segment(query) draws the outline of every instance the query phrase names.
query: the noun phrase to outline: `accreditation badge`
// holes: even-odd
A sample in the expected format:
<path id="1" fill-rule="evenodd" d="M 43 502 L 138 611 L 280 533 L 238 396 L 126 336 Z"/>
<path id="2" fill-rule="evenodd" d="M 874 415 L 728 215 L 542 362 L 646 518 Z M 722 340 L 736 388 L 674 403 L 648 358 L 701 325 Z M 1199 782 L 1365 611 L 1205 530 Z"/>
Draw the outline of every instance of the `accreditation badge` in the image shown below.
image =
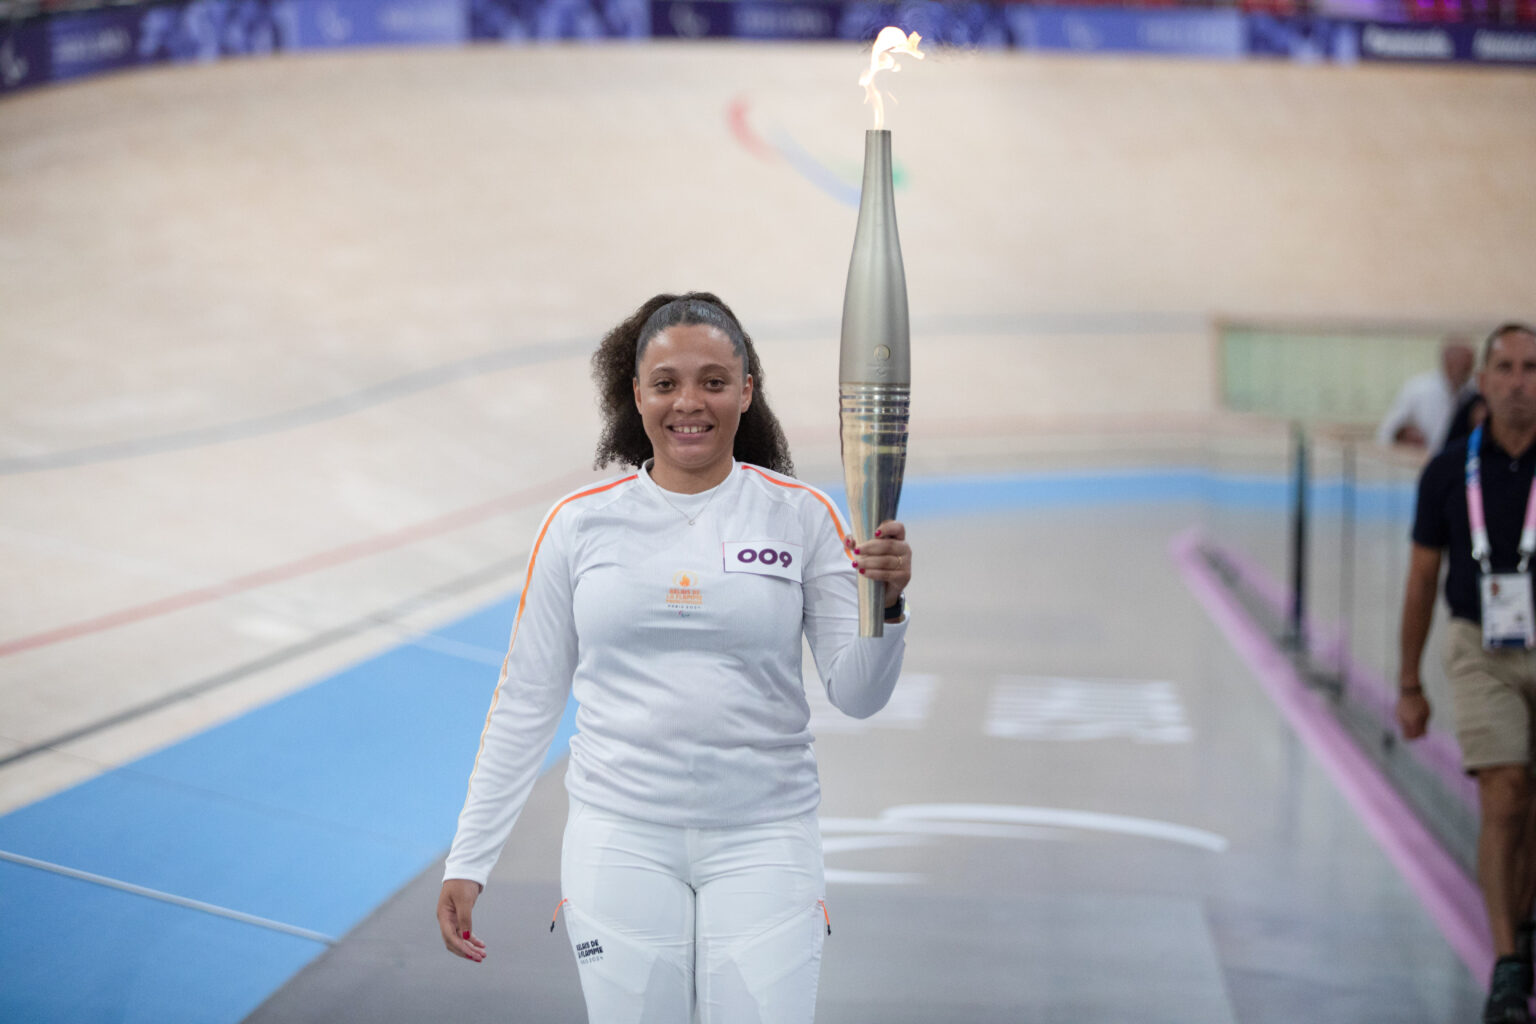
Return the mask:
<path id="1" fill-rule="evenodd" d="M 1482 604 L 1481 609 L 1484 647 L 1488 649 L 1512 647 L 1529 648 L 1536 646 L 1536 622 L 1533 618 L 1533 596 L 1531 575 L 1524 573 L 1482 574 L 1480 582 Z"/>

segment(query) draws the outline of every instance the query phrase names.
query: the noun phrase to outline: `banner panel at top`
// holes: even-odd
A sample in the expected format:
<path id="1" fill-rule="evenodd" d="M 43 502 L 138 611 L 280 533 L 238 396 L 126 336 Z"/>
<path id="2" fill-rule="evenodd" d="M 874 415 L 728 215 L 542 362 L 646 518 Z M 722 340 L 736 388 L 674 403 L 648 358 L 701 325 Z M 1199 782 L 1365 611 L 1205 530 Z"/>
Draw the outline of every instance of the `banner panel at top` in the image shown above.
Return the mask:
<path id="1" fill-rule="evenodd" d="M 154 4 L 145 7 L 139 30 L 139 55 L 143 62 L 169 61 L 174 62 L 208 61 L 234 55 L 264 55 L 284 49 L 291 45 L 283 36 L 284 27 L 275 13 L 275 0 L 183 0 L 183 2 Z"/>
<path id="2" fill-rule="evenodd" d="M 511 43 L 536 41 L 621 39 L 643 39 L 652 36 L 652 0 L 469 0 L 470 36 L 477 40 L 492 40 Z"/>
<path id="3" fill-rule="evenodd" d="M 440 44 L 461 43 L 469 39 L 468 12 L 464 0 L 283 0 L 274 7 L 274 15 L 285 26 L 284 39 L 297 49 L 340 48 L 358 46 Z"/>
<path id="4" fill-rule="evenodd" d="M 878 3 L 853 1 L 842 5 L 837 37 L 843 39 L 872 40 L 884 25 L 897 25 L 905 31 L 918 33 L 926 45 L 941 45 L 983 49 L 1008 47 L 1014 42 L 1003 4 L 987 2 L 940 2 L 936 0 L 907 0 L 901 3 Z"/>
<path id="5" fill-rule="evenodd" d="M 821 40 L 835 38 L 841 6 L 834 2 L 808 3 L 777 0 L 736 0 L 728 5 L 731 15 L 731 34 L 737 38 L 772 40 Z"/>
<path id="6" fill-rule="evenodd" d="M 1016 46 L 1023 48 L 1093 52 L 1141 53 L 1236 58 L 1245 54 L 1246 37 L 1242 15 L 1235 11 L 1203 11 L 1043 8 L 1015 5 L 1006 11 Z"/>
<path id="7" fill-rule="evenodd" d="M 1491 27 L 1467 27 L 1464 32 L 1467 39 L 1465 51 L 1469 58 L 1480 63 L 1503 64 L 1536 65 L 1536 29 L 1524 30 L 1514 30 Z"/>
<path id="8" fill-rule="evenodd" d="M 1352 64 L 1359 60 L 1359 34 L 1357 25 L 1326 18 L 1308 17 L 1286 17 L 1271 15 L 1248 15 L 1247 20 L 1247 48 L 1250 56 L 1287 58 L 1294 61 L 1306 63 L 1329 61 L 1344 64 Z"/>
<path id="9" fill-rule="evenodd" d="M 652 21 L 653 34 L 659 38 L 723 38 L 732 35 L 731 4 L 714 2 L 692 2 L 688 0 L 659 0 L 653 4 Z"/>
<path id="10" fill-rule="evenodd" d="M 44 83 L 52 79 L 47 22 L 41 19 L 6 23 L 0 26 L 0 94 Z"/>
<path id="11" fill-rule="evenodd" d="M 47 21 L 48 64 L 50 80 L 61 81 L 131 67 L 145 62 L 139 51 L 142 11 L 135 9 L 105 9 L 77 14 L 54 16 Z"/>
<path id="12" fill-rule="evenodd" d="M 885 25 L 898 25 L 906 31 L 920 34 L 926 45 L 948 45 L 972 48 L 1007 48 L 1013 41 L 1003 6 L 981 0 L 943 4 L 934 0 L 901 3 L 830 0 L 654 0 L 652 7 L 653 34 L 662 38 L 730 38 L 776 40 L 872 40 Z"/>
<path id="13" fill-rule="evenodd" d="M 1362 58 L 1370 60 L 1449 62 L 1457 59 L 1457 42 L 1450 26 L 1385 25 L 1369 23 L 1359 26 L 1359 45 Z"/>
<path id="14" fill-rule="evenodd" d="M 1362 59 L 1430 63 L 1471 62 L 1483 64 L 1536 65 L 1536 30 L 1510 29 L 1487 26 L 1457 25 L 1408 25 L 1367 23 L 1357 26 L 1359 51 Z"/>
<path id="15" fill-rule="evenodd" d="M 713 38 L 870 41 L 885 24 L 921 34 L 926 45 L 1235 58 L 1253 56 L 1348 64 L 1362 60 L 1536 68 L 1536 28 L 1364 21 L 1325 16 L 1282 16 L 1221 10 L 1042 7 L 971 0 L 581 0 L 156 0 L 132 6 L 58 13 L 0 23 L 0 95 L 50 81 L 63 81 L 142 65 L 202 61 L 287 50 L 462 43 L 471 39 L 516 42 L 578 39 Z"/>

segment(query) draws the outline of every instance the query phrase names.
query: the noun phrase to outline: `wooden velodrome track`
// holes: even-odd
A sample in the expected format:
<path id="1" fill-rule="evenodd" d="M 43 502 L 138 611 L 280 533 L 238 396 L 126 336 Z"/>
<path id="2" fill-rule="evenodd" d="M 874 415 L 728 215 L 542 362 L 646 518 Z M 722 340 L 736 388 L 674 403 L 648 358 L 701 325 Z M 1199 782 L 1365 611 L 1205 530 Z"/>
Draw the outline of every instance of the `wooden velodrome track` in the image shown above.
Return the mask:
<path id="1" fill-rule="evenodd" d="M 367 53 L 254 60 L 135 73 L 17 95 L 0 106 L 0 804 L 12 811 L 274 699 L 515 590 L 531 529 L 552 499 L 587 479 L 596 424 L 585 359 L 601 331 L 655 291 L 709 288 L 730 301 L 756 339 L 805 478 L 835 480 L 835 339 L 855 209 L 848 202 L 869 117 L 855 82 L 863 56 L 850 47 L 656 44 Z M 915 327 L 914 474 L 1183 460 L 1216 421 L 1215 317 L 1480 324 L 1533 315 L 1536 259 L 1536 76 L 1520 73 L 937 53 L 893 80 L 899 217 Z M 1476 984 L 1462 977 L 1441 998 L 1459 1006 Z"/>

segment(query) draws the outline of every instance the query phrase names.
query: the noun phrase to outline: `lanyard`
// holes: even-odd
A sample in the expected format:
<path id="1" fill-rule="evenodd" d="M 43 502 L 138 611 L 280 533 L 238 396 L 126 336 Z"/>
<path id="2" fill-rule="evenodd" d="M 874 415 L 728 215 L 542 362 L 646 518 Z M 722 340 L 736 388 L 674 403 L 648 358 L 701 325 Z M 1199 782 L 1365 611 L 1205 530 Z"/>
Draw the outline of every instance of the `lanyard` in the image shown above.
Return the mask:
<path id="1" fill-rule="evenodd" d="M 1466 492 L 1469 520 L 1472 536 L 1472 557 L 1479 563 L 1484 574 L 1491 574 L 1490 554 L 1491 550 L 1484 512 L 1480 473 L 1480 449 L 1483 427 L 1480 423 L 1469 436 L 1466 466 Z M 1536 477 L 1534 475 L 1527 501 L 1518 550 L 1520 558 L 1517 572 L 1525 573 L 1532 555 L 1536 553 Z"/>

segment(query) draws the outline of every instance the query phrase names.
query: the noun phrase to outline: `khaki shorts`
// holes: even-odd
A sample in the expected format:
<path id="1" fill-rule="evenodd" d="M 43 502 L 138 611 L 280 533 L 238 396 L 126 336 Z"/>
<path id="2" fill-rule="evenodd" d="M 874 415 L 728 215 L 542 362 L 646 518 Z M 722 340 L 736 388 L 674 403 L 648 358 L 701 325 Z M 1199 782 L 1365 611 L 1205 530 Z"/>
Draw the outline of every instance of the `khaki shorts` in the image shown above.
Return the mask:
<path id="1" fill-rule="evenodd" d="M 1484 650 L 1481 628 L 1477 623 L 1455 618 L 1449 620 L 1444 652 L 1445 671 L 1450 681 L 1456 733 L 1466 772 L 1503 765 L 1531 764 L 1534 744 L 1532 734 L 1536 705 L 1536 652 L 1514 648 Z"/>

